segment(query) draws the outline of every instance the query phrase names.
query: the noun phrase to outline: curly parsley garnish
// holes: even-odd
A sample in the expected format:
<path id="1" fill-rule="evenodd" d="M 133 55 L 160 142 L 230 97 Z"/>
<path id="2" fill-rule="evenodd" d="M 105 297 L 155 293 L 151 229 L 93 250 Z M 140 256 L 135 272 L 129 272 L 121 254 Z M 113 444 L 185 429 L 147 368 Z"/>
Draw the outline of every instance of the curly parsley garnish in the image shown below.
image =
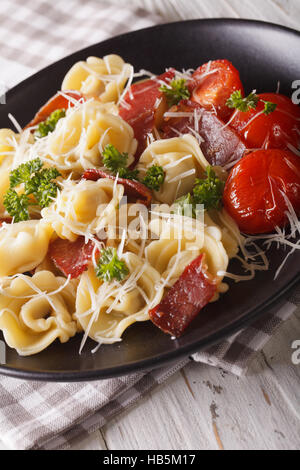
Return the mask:
<path id="1" fill-rule="evenodd" d="M 19 195 L 14 189 L 9 189 L 4 196 L 3 202 L 4 206 L 9 214 L 13 217 L 15 222 L 25 221 L 29 219 L 29 213 L 28 209 L 29 203 L 29 197 L 24 194 Z"/>
<path id="2" fill-rule="evenodd" d="M 195 218 L 197 214 L 197 205 L 204 205 L 204 210 L 215 209 L 220 209 L 225 183 L 217 177 L 211 166 L 206 168 L 206 178 L 202 179 L 196 179 L 192 193 L 189 193 L 176 200 L 174 204 L 176 213 Z"/>
<path id="3" fill-rule="evenodd" d="M 130 170 L 132 169 L 127 168 L 128 154 L 126 153 L 120 153 L 113 145 L 109 144 L 104 148 L 102 155 L 104 165 L 112 174 L 116 175 L 118 174 L 120 178 L 131 179 L 139 181 L 139 171 L 136 169 Z M 144 178 L 141 182 L 150 189 L 158 191 L 161 185 L 163 184 L 165 176 L 164 171 L 162 167 L 157 165 L 153 165 L 148 169 Z"/>
<path id="4" fill-rule="evenodd" d="M 228 100 L 227 99 L 226 105 L 230 108 L 234 108 L 240 110 L 238 111 L 246 112 L 250 110 L 251 109 L 256 109 L 256 107 L 259 101 L 259 97 L 258 96 L 255 92 L 251 92 L 248 96 L 244 97 L 242 97 L 241 89 L 233 92 Z"/>
<path id="5" fill-rule="evenodd" d="M 183 215 L 187 217 L 196 218 L 196 204 L 193 197 L 190 192 L 187 194 L 177 199 L 174 204 L 172 208 L 172 212 L 179 215 Z"/>
<path id="6" fill-rule="evenodd" d="M 224 182 L 217 177 L 211 166 L 206 168 L 206 179 L 196 179 L 195 184 L 193 190 L 193 197 L 196 204 L 203 204 L 206 209 L 219 209 L 221 201 L 225 184 Z"/>
<path id="7" fill-rule="evenodd" d="M 159 191 L 160 187 L 164 182 L 165 178 L 165 174 L 163 169 L 161 166 L 157 165 L 153 165 L 148 169 L 144 178 L 141 182 L 150 189 L 157 191 Z"/>
<path id="8" fill-rule="evenodd" d="M 123 153 L 121 154 L 113 145 L 109 144 L 107 144 L 104 149 L 102 154 L 103 162 L 104 166 L 114 174 L 118 173 L 120 168 L 122 168 L 126 167 L 128 158 L 128 154 L 127 153 Z"/>
<path id="9" fill-rule="evenodd" d="M 21 165 L 10 173 L 10 187 L 4 196 L 3 203 L 8 213 L 14 218 L 14 222 L 24 221 L 29 219 L 29 206 L 38 205 L 42 208 L 48 207 L 56 196 L 57 194 L 58 186 L 54 180 L 61 175 L 56 168 L 42 168 L 43 164 L 39 158 L 37 158 Z M 24 192 L 18 192 L 14 189 L 23 184 L 24 188 Z M 33 195 L 33 198 L 28 197 Z"/>
<path id="10" fill-rule="evenodd" d="M 53 112 L 50 115 L 45 121 L 39 123 L 38 128 L 35 130 L 34 135 L 35 139 L 37 139 L 42 138 L 46 136 L 51 132 L 53 132 L 56 126 L 58 121 L 62 118 L 65 117 L 66 113 L 65 109 L 58 109 Z"/>
<path id="11" fill-rule="evenodd" d="M 103 151 L 102 155 L 103 161 L 104 166 L 114 175 L 118 174 L 120 178 L 131 179 L 138 179 L 138 170 L 131 170 L 126 167 L 128 159 L 128 154 L 124 152 L 125 153 L 120 153 L 113 145 L 107 144 Z"/>
<path id="12" fill-rule="evenodd" d="M 276 103 L 268 102 L 270 101 L 261 100 L 264 104 L 264 111 L 263 111 L 265 115 L 269 115 L 270 114 L 276 109 L 277 105 Z"/>
<path id="13" fill-rule="evenodd" d="M 168 84 L 170 85 L 162 85 L 159 89 L 159 91 L 163 92 L 166 96 L 169 107 L 170 106 L 178 104 L 182 99 L 189 99 L 190 97 L 190 93 L 186 85 L 186 80 L 184 79 L 174 79 Z"/>
<path id="14" fill-rule="evenodd" d="M 129 270 L 125 262 L 119 259 L 117 255 L 117 249 L 109 247 L 102 250 L 100 258 L 98 261 L 96 269 L 95 267 L 96 276 L 106 282 L 110 282 L 114 279 L 121 281 L 129 274 Z"/>
<path id="15" fill-rule="evenodd" d="M 259 102 L 264 102 L 264 107 L 263 114 L 267 115 L 271 114 L 276 108 L 278 104 L 274 103 L 260 99 L 258 95 L 253 91 L 247 97 L 242 97 L 241 89 L 233 92 L 228 100 L 227 99 L 226 105 L 230 108 L 234 108 L 242 112 L 246 112 L 252 109 L 256 109 Z"/>

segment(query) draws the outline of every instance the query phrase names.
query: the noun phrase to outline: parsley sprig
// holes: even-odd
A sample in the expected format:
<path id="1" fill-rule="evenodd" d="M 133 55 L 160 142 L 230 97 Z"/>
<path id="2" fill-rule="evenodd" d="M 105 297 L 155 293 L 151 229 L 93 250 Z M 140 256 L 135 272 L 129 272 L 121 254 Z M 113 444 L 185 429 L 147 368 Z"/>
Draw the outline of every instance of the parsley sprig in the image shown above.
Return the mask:
<path id="1" fill-rule="evenodd" d="M 271 114 L 276 109 L 277 105 L 276 103 L 268 102 L 270 101 L 261 100 L 264 104 L 264 114 L 267 115 Z"/>
<path id="2" fill-rule="evenodd" d="M 44 121 L 39 123 L 38 128 L 35 130 L 34 135 L 35 139 L 41 138 L 46 136 L 51 132 L 53 132 L 56 126 L 58 121 L 62 118 L 65 117 L 66 113 L 65 109 L 58 109 L 54 111 L 53 111 L 48 118 Z"/>
<path id="3" fill-rule="evenodd" d="M 104 148 L 102 155 L 104 166 L 114 175 L 118 174 L 120 178 L 133 179 L 139 182 L 139 171 L 136 169 L 132 170 L 126 167 L 128 159 L 128 153 L 120 153 L 113 145 L 109 144 Z M 148 169 L 144 178 L 141 182 L 150 189 L 158 191 L 160 187 L 164 181 L 165 175 L 164 171 L 162 167 L 158 165 L 153 165 Z"/>
<path id="4" fill-rule="evenodd" d="M 60 174 L 56 168 L 42 168 L 44 163 L 38 158 L 22 164 L 10 173 L 10 187 L 4 196 L 3 203 L 8 213 L 14 218 L 14 222 L 24 221 L 29 219 L 29 206 L 38 205 L 42 208 L 49 206 L 57 194 L 58 186 L 56 182 L 54 181 Z M 16 191 L 16 188 L 22 184 L 24 187 L 24 192 Z"/>
<path id="5" fill-rule="evenodd" d="M 195 184 L 193 190 L 193 194 L 194 200 L 196 204 L 203 204 L 206 209 L 219 209 L 222 197 L 225 183 L 217 177 L 211 166 L 206 168 L 206 179 L 196 179 Z"/>
<path id="6" fill-rule="evenodd" d="M 128 159 L 128 153 L 120 153 L 112 144 L 107 144 L 103 151 L 102 155 L 103 161 L 104 166 L 114 175 L 119 174 L 119 178 L 132 179 L 138 179 L 138 170 L 131 170 L 126 167 Z"/>
<path id="7" fill-rule="evenodd" d="M 9 189 L 4 196 L 3 203 L 8 213 L 14 218 L 14 222 L 24 221 L 29 219 L 29 213 L 28 208 L 30 200 L 28 196 L 24 194 L 19 195 L 15 190 Z"/>
<path id="8" fill-rule="evenodd" d="M 229 99 L 227 100 L 226 105 L 230 108 L 234 108 L 242 112 L 246 112 L 252 109 L 256 109 L 259 102 L 264 102 L 264 107 L 263 114 L 267 115 L 271 114 L 276 108 L 278 104 L 274 103 L 260 99 L 258 95 L 253 90 L 248 96 L 244 97 L 242 95 L 241 90 L 235 90 L 231 95 Z"/>
<path id="9" fill-rule="evenodd" d="M 197 214 L 196 208 L 196 204 L 194 200 L 193 196 L 191 193 L 187 193 L 187 194 L 177 199 L 174 204 L 172 210 L 175 214 L 183 215 L 188 217 L 195 218 L 196 218 Z"/>
<path id="10" fill-rule="evenodd" d="M 214 209 L 220 209 L 225 183 L 217 177 L 211 166 L 206 167 L 206 177 L 202 179 L 196 179 L 192 193 L 183 196 L 175 201 L 175 212 L 180 214 L 184 213 L 184 215 L 195 218 L 197 214 L 197 205 L 204 205 L 205 210 Z"/>
<path id="11" fill-rule="evenodd" d="M 177 104 L 183 99 L 189 99 L 190 97 L 190 93 L 186 85 L 186 80 L 184 79 L 174 79 L 168 84 L 170 85 L 162 85 L 159 89 L 159 91 L 163 92 L 166 96 L 169 107 Z"/>
<path id="12" fill-rule="evenodd" d="M 115 279 L 118 281 L 122 281 L 129 274 L 129 270 L 125 262 L 125 261 L 119 259 L 117 255 L 117 249 L 109 247 L 102 250 L 97 265 L 95 269 L 97 277 L 102 280 L 106 282 L 110 282 Z"/>
<path id="13" fill-rule="evenodd" d="M 227 100 L 226 105 L 230 108 L 234 108 L 240 110 L 238 111 L 246 112 L 250 110 L 251 109 L 255 109 L 257 106 L 259 99 L 258 95 L 253 91 L 248 96 L 244 97 L 242 95 L 241 90 L 235 90 L 231 95 L 229 99 Z"/>
<path id="14" fill-rule="evenodd" d="M 164 182 L 165 178 L 165 174 L 164 171 L 162 167 L 158 165 L 153 165 L 148 169 L 144 178 L 141 182 L 148 187 L 150 189 L 157 191 L 159 191 L 160 187 Z"/>

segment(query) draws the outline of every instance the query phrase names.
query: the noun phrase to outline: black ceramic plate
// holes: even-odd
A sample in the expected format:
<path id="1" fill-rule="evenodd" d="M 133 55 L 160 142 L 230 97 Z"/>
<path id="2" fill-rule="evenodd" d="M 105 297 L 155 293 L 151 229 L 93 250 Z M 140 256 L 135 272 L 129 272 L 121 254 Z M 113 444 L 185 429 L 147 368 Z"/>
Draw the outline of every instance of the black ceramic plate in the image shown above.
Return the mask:
<path id="1" fill-rule="evenodd" d="M 27 123 L 42 104 L 58 90 L 65 74 L 76 61 L 83 60 L 90 55 L 101 56 L 111 53 L 120 54 L 137 69 L 142 68 L 161 74 L 166 67 L 173 66 L 178 69 L 194 67 L 211 59 L 227 58 L 237 67 L 248 92 L 255 88 L 259 92 L 276 90 L 278 79 L 281 83 L 281 93 L 291 96 L 291 83 L 300 77 L 299 53 L 300 45 L 300 33 L 295 31 L 267 23 L 237 20 L 195 20 L 158 26 L 116 37 L 78 52 L 46 68 L 12 89 L 7 96 L 7 105 L 0 105 L 0 128 L 11 126 L 6 114 L 12 113 L 23 126 Z M 90 380 L 111 377 L 163 365 L 221 340 L 257 318 L 278 302 L 280 298 L 300 280 L 300 251 L 290 257 L 279 278 L 274 282 L 274 274 L 285 253 L 274 249 L 270 254 L 271 266 L 268 272 L 258 273 L 254 281 L 239 283 L 231 283 L 231 288 L 219 301 L 206 307 L 181 339 L 173 340 L 162 333 L 149 322 L 134 325 L 127 330 L 121 343 L 101 347 L 95 355 L 90 352 L 95 343 L 89 342 L 79 357 L 78 351 L 81 338 L 77 336 L 65 344 L 55 343 L 45 351 L 32 357 L 22 357 L 7 347 L 6 364 L 0 367 L 1 373 L 21 378 L 51 381 L 71 381 Z"/>

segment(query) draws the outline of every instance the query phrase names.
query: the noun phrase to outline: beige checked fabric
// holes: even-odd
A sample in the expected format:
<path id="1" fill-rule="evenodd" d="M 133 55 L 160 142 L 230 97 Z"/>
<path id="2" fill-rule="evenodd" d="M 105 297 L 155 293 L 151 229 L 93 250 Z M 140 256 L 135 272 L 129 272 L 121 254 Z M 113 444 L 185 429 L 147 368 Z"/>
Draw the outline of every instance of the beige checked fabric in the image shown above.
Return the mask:
<path id="1" fill-rule="evenodd" d="M 88 383 L 60 384 L 37 382 L 29 382 L 0 376 L 0 437 L 9 448 L 16 449 L 53 449 L 68 448 L 74 438 L 85 435 L 101 427 L 113 417 L 136 402 L 153 389 L 162 383 L 191 360 L 198 361 L 222 368 L 238 375 L 244 374 L 256 352 L 260 350 L 283 322 L 293 314 L 300 302 L 300 287 L 290 298 L 282 301 L 249 327 L 218 345 L 211 347 L 175 364 L 148 372 L 140 372 L 129 376 Z M 58 0 L 54 1 L 32 0 L 0 0 L 0 84 L 4 91 L 44 66 L 76 50 L 118 34 L 152 25 L 161 22 L 160 18 L 140 10 L 121 9 L 97 0 Z"/>

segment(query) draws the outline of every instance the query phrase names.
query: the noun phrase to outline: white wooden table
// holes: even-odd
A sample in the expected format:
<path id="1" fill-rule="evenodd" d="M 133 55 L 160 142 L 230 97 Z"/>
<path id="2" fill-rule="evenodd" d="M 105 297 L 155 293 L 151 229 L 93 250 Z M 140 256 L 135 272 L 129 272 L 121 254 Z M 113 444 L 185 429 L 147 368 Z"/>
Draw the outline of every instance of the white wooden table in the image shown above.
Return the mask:
<path id="1" fill-rule="evenodd" d="M 73 445 L 73 449 L 127 449 L 131 450 L 144 449 L 174 450 L 207 449 L 300 449 L 300 365 L 293 365 L 291 360 L 292 352 L 291 345 L 293 341 L 300 340 L 300 314 L 296 314 L 285 324 L 253 362 L 248 375 L 244 378 L 238 378 L 212 367 L 191 363 L 135 406 L 119 416 L 100 430 L 92 434 L 88 439 L 79 441 Z M 220 17 L 249 18 L 269 21 L 300 29 L 300 0 L 130 0 L 109 0 L 116 4 L 142 7 L 160 14 L 165 22 L 191 18 Z"/>

